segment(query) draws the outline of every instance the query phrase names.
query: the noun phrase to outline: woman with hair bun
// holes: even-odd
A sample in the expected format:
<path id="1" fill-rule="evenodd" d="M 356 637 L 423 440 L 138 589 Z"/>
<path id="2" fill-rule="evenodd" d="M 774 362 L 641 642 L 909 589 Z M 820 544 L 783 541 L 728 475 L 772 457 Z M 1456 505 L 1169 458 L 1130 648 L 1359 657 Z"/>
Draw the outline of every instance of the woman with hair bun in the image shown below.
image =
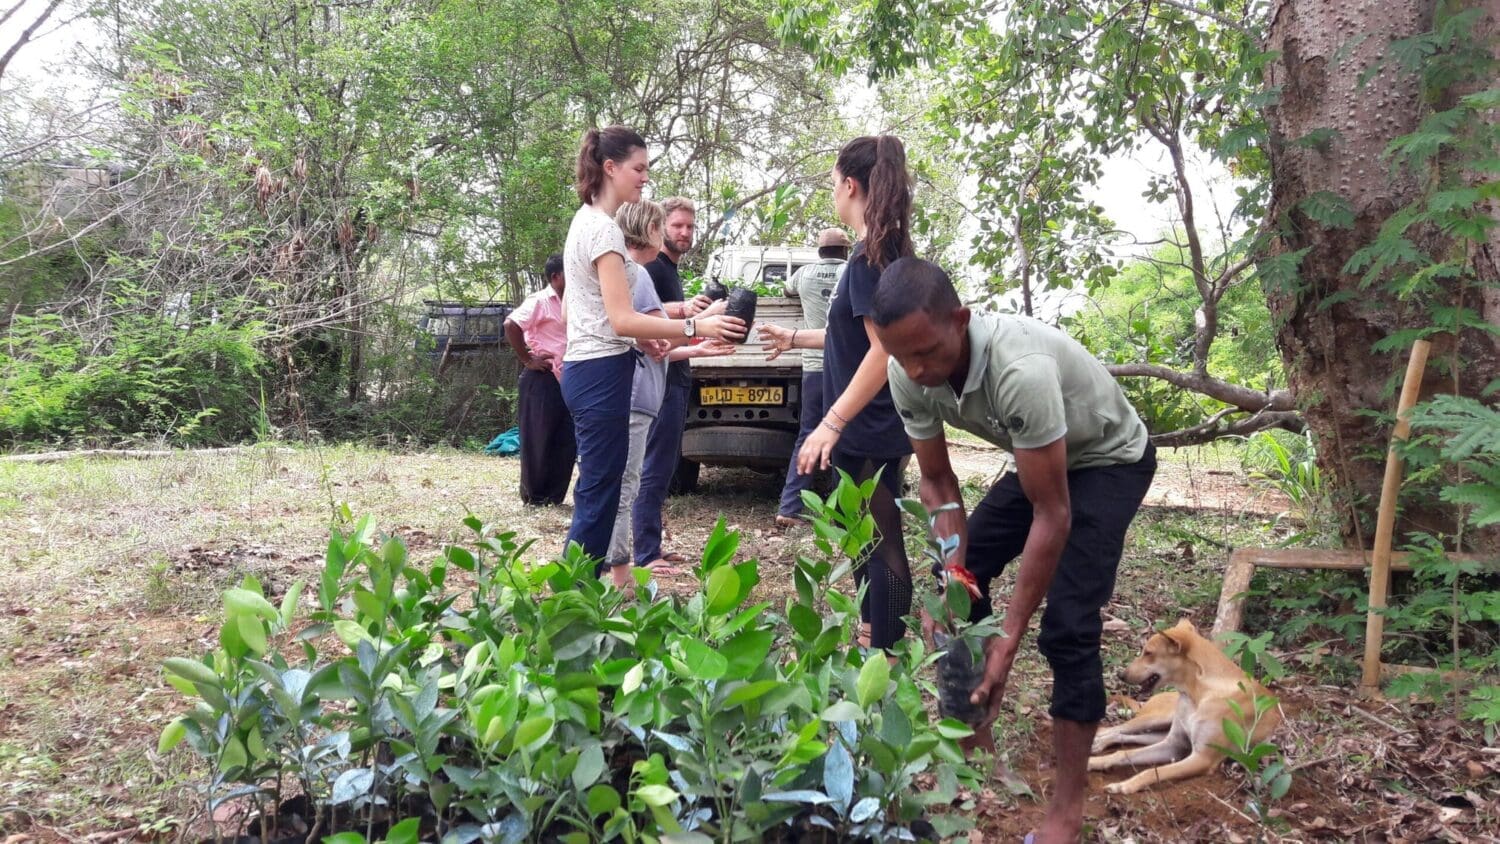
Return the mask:
<path id="1" fill-rule="evenodd" d="M 736 341 L 747 331 L 742 321 L 721 315 L 673 320 L 636 313 L 631 300 L 639 275 L 614 216 L 622 204 L 639 201 L 650 176 L 645 142 L 637 132 L 619 125 L 601 130 L 591 129 L 584 136 L 576 166 L 576 189 L 582 204 L 570 226 L 564 250 L 565 304 L 568 338 L 563 367 L 562 392 L 573 418 L 578 448 L 579 477 L 574 488 L 574 512 L 566 543 L 576 543 L 601 565 L 606 556 L 618 508 L 627 455 L 632 379 L 637 354 L 664 357 L 671 344 L 662 341 L 707 337 Z M 632 582 L 629 560 L 615 568 L 613 581 L 622 586 Z"/>
<path id="2" fill-rule="evenodd" d="M 773 358 L 790 348 L 823 348 L 826 395 L 833 399 L 817 429 L 809 434 L 797 459 L 802 474 L 833 466 L 861 483 L 879 473 L 881 479 L 869 504 L 878 530 L 877 543 L 856 571 L 857 580 L 867 586 L 861 609 L 870 647 L 890 648 L 903 637 L 912 597 L 912 579 L 903 541 L 900 511 L 895 499 L 901 497 L 904 463 L 911 453 L 911 446 L 887 385 L 887 354 L 876 336 L 869 315 L 882 270 L 897 259 L 914 255 L 911 234 L 912 186 L 902 142 L 893 135 L 855 137 L 841 148 L 832 171 L 834 208 L 842 222 L 854 230 L 858 240 L 831 299 L 825 330 L 794 330 L 766 324 L 758 329 Z"/>

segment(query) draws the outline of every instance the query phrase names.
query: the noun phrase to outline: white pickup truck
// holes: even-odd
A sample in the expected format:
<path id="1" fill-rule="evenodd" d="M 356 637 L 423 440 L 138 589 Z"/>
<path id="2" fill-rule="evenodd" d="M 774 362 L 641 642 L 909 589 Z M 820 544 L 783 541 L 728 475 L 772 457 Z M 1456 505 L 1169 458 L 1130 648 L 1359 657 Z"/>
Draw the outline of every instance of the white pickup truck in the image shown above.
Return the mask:
<path id="1" fill-rule="evenodd" d="M 691 361 L 692 382 L 680 462 L 672 485 L 675 493 L 695 490 L 701 466 L 742 466 L 773 472 L 785 472 L 798 432 L 801 401 L 801 353 L 789 352 L 767 362 L 765 349 L 752 326 L 750 335 L 734 354 Z M 762 296 L 757 303 L 755 321 L 800 328 L 803 314 L 794 290 L 786 290 L 786 282 L 799 267 L 817 261 L 817 249 L 808 247 L 731 246 L 716 251 L 710 256 L 704 279 L 730 286 L 751 286 L 793 294 L 786 296 Z"/>

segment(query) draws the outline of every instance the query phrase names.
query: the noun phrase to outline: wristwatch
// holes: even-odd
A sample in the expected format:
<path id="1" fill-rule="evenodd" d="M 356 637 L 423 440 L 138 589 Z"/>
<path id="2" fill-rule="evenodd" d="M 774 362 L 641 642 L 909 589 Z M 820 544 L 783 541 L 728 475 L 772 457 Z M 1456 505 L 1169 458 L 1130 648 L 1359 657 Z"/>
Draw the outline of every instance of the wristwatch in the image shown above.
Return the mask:
<path id="1" fill-rule="evenodd" d="M 695 320 L 692 318 L 686 318 L 684 325 L 684 336 L 691 338 L 696 336 L 696 329 Z"/>

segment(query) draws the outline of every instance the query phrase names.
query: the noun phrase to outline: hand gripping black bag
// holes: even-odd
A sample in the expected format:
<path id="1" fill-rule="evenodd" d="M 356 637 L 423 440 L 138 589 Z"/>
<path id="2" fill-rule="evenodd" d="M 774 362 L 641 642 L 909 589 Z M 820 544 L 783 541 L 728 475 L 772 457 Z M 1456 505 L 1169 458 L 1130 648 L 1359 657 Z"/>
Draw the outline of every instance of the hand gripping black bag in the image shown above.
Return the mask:
<path id="1" fill-rule="evenodd" d="M 748 331 L 754 320 L 758 298 L 756 293 L 752 290 L 737 287 L 728 294 L 728 302 L 724 315 L 742 319 L 747 329 L 746 337 L 737 342 L 743 343 L 749 335 Z"/>
<path id="2" fill-rule="evenodd" d="M 943 654 L 938 664 L 937 674 L 938 708 L 941 716 L 954 718 L 971 726 L 976 726 L 982 723 L 985 713 L 982 707 L 974 705 L 970 696 L 983 679 L 983 659 L 976 663 L 967 643 L 961 639 L 952 639 L 941 633 L 936 633 L 934 637 L 936 646 Z"/>

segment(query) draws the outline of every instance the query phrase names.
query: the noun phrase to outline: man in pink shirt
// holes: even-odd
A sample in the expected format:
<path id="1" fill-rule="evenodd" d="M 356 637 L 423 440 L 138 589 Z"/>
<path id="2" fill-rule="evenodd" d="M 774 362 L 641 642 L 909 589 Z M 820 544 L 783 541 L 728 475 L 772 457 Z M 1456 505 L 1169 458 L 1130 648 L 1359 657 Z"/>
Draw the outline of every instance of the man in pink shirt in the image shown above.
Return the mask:
<path id="1" fill-rule="evenodd" d="M 538 505 L 561 504 L 569 486 L 576 457 L 576 446 L 572 418 L 562 396 L 560 382 L 567 339 L 562 310 L 562 295 L 564 288 L 563 257 L 558 253 L 547 260 L 544 269 L 548 284 L 525 299 L 507 318 L 504 325 L 505 335 L 521 366 L 518 394 L 521 459 L 520 495 L 523 503 Z"/>

